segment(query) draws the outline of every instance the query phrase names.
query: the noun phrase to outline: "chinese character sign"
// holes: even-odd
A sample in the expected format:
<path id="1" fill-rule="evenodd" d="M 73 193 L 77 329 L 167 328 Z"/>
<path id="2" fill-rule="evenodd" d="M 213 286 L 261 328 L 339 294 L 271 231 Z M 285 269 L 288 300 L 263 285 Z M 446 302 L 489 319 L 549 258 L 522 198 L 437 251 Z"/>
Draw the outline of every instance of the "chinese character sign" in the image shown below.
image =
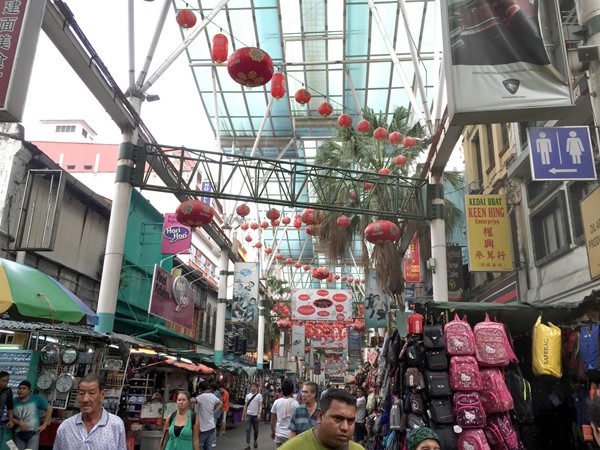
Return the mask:
<path id="1" fill-rule="evenodd" d="M 404 273 L 406 282 L 421 282 L 421 272 L 420 259 L 419 244 L 418 239 L 416 233 L 412 239 L 408 249 L 406 255 L 404 262 Z"/>
<path id="2" fill-rule="evenodd" d="M 250 324 L 254 323 L 258 317 L 259 274 L 258 263 L 254 262 L 235 263 L 234 275 L 233 297 L 231 319 L 232 322 L 244 322 Z"/>
<path id="3" fill-rule="evenodd" d="M 161 247 L 161 253 L 166 254 L 177 254 L 185 252 L 188 253 L 191 246 L 192 238 L 191 228 L 183 225 L 176 220 L 176 215 L 173 213 L 166 213 L 164 216 Z"/>
<path id="4" fill-rule="evenodd" d="M 510 228 L 505 196 L 497 195 L 466 195 L 466 206 L 469 258 L 469 270 L 474 271 L 513 271 Z"/>

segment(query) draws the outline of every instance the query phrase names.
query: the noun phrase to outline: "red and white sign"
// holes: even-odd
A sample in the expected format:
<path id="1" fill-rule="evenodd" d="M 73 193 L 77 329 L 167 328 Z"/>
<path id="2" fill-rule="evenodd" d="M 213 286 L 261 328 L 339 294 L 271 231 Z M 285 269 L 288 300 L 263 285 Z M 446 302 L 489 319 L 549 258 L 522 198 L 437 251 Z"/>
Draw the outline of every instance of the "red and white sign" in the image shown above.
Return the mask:
<path id="1" fill-rule="evenodd" d="M 408 250 L 406 259 L 404 260 L 405 282 L 421 282 L 421 273 L 420 258 L 419 243 L 416 233 L 412 239 Z"/>
<path id="2" fill-rule="evenodd" d="M 320 338 L 315 337 L 311 341 L 311 348 L 321 348 L 336 349 L 340 351 L 348 348 L 348 340 L 346 335 L 343 337 L 338 335 L 336 330 L 333 335 Z"/>
<path id="3" fill-rule="evenodd" d="M 314 320 L 337 321 L 348 321 L 352 320 L 352 310 L 351 306 L 352 296 L 352 291 L 348 290 L 328 289 L 295 289 L 292 291 L 291 314 L 293 320 Z"/>

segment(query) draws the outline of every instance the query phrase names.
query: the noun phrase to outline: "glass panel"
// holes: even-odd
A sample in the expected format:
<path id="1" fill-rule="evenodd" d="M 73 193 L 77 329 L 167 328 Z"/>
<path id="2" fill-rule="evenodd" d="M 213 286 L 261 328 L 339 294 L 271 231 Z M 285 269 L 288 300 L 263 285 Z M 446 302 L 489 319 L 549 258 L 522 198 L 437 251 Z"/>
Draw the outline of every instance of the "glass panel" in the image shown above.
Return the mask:
<path id="1" fill-rule="evenodd" d="M 300 34 L 301 30 L 299 2 L 286 2 L 285 7 L 280 9 L 281 19 L 281 23 L 283 24 L 284 30 L 285 35 L 296 34 Z"/>

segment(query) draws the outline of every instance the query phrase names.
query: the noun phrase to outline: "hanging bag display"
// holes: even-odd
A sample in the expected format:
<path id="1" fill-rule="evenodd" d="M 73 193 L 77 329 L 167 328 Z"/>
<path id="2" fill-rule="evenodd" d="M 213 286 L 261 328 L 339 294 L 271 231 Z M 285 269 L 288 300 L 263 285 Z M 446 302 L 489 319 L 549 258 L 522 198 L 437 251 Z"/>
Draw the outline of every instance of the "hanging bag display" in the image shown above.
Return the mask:
<path id="1" fill-rule="evenodd" d="M 591 324 L 582 327 L 580 331 L 579 346 L 579 351 L 585 373 L 591 381 L 600 381 L 600 345 L 599 341 L 600 337 L 600 324 Z"/>
<path id="2" fill-rule="evenodd" d="M 455 314 L 454 320 L 448 322 L 444 327 L 444 334 L 446 342 L 446 350 L 448 354 L 454 356 L 471 355 L 475 355 L 475 340 L 471 326 L 466 320 L 461 320 L 457 314 Z"/>
<path id="3" fill-rule="evenodd" d="M 499 369 L 493 368 L 487 368 L 480 371 L 482 380 L 483 387 L 480 393 L 481 400 L 486 414 L 508 411 L 514 408 L 513 399 L 506 385 L 503 374 Z"/>
<path id="4" fill-rule="evenodd" d="M 486 425 L 486 415 L 482 405 L 478 392 L 456 392 L 453 397 L 454 411 L 455 420 L 458 425 L 463 428 L 481 428 Z"/>
<path id="5" fill-rule="evenodd" d="M 431 325 L 424 325 L 423 332 L 423 342 L 426 348 L 429 349 L 440 350 L 445 349 L 446 343 L 444 338 L 443 327 L 441 324 L 435 324 Z"/>
<path id="6" fill-rule="evenodd" d="M 448 373 L 444 372 L 426 371 L 425 374 L 427 389 L 429 396 L 434 397 L 446 397 L 452 395 L 452 391 L 450 385 L 449 377 Z"/>
<path id="7" fill-rule="evenodd" d="M 438 425 L 446 425 L 453 424 L 454 422 L 453 408 L 450 399 L 445 398 L 441 399 L 435 398 L 430 401 L 429 414 L 430 418 Z"/>
<path id="8" fill-rule="evenodd" d="M 476 324 L 473 329 L 476 346 L 476 358 L 480 365 L 485 366 L 506 366 L 512 361 L 518 361 L 513 351 L 507 335 L 504 324 L 491 321 L 487 313 L 484 321 Z"/>
<path id="9" fill-rule="evenodd" d="M 448 369 L 448 359 L 445 350 L 428 350 L 425 356 L 428 369 L 433 370 L 440 371 L 444 371 Z"/>
<path id="10" fill-rule="evenodd" d="M 542 323 L 540 314 L 533 328 L 532 347 L 532 365 L 533 373 L 537 376 L 549 376 L 559 378 L 562 376 L 561 354 L 561 329 L 549 322 L 548 325 Z"/>
<path id="11" fill-rule="evenodd" d="M 474 356 L 452 356 L 450 363 L 450 382 L 452 390 L 457 391 L 478 391 L 482 389 L 482 381 L 477 361 Z"/>
<path id="12" fill-rule="evenodd" d="M 414 313 L 407 317 L 407 322 L 408 334 L 423 334 L 423 327 L 424 317 L 418 313 Z"/>
<path id="13" fill-rule="evenodd" d="M 491 450 L 486 437 L 482 429 L 472 429 L 462 432 L 458 437 L 458 446 L 459 450 Z"/>

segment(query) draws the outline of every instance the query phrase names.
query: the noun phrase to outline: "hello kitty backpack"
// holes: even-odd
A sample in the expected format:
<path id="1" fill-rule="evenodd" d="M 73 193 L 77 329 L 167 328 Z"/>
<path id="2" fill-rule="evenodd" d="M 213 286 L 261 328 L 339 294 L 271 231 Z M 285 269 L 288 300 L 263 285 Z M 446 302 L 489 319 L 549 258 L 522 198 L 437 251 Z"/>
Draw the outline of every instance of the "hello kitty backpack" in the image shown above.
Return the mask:
<path id="1" fill-rule="evenodd" d="M 475 355 L 475 340 L 473 332 L 469 323 L 465 320 L 461 320 L 457 314 L 455 314 L 454 320 L 448 322 L 444 327 L 444 333 L 446 341 L 446 352 L 452 356 L 458 356 Z"/>
<path id="2" fill-rule="evenodd" d="M 473 329 L 476 347 L 475 355 L 478 362 L 481 366 L 506 366 L 512 361 L 518 361 L 512 349 L 511 343 L 508 338 L 504 324 L 499 322 L 492 322 L 486 313 L 484 321 L 476 324 Z"/>

